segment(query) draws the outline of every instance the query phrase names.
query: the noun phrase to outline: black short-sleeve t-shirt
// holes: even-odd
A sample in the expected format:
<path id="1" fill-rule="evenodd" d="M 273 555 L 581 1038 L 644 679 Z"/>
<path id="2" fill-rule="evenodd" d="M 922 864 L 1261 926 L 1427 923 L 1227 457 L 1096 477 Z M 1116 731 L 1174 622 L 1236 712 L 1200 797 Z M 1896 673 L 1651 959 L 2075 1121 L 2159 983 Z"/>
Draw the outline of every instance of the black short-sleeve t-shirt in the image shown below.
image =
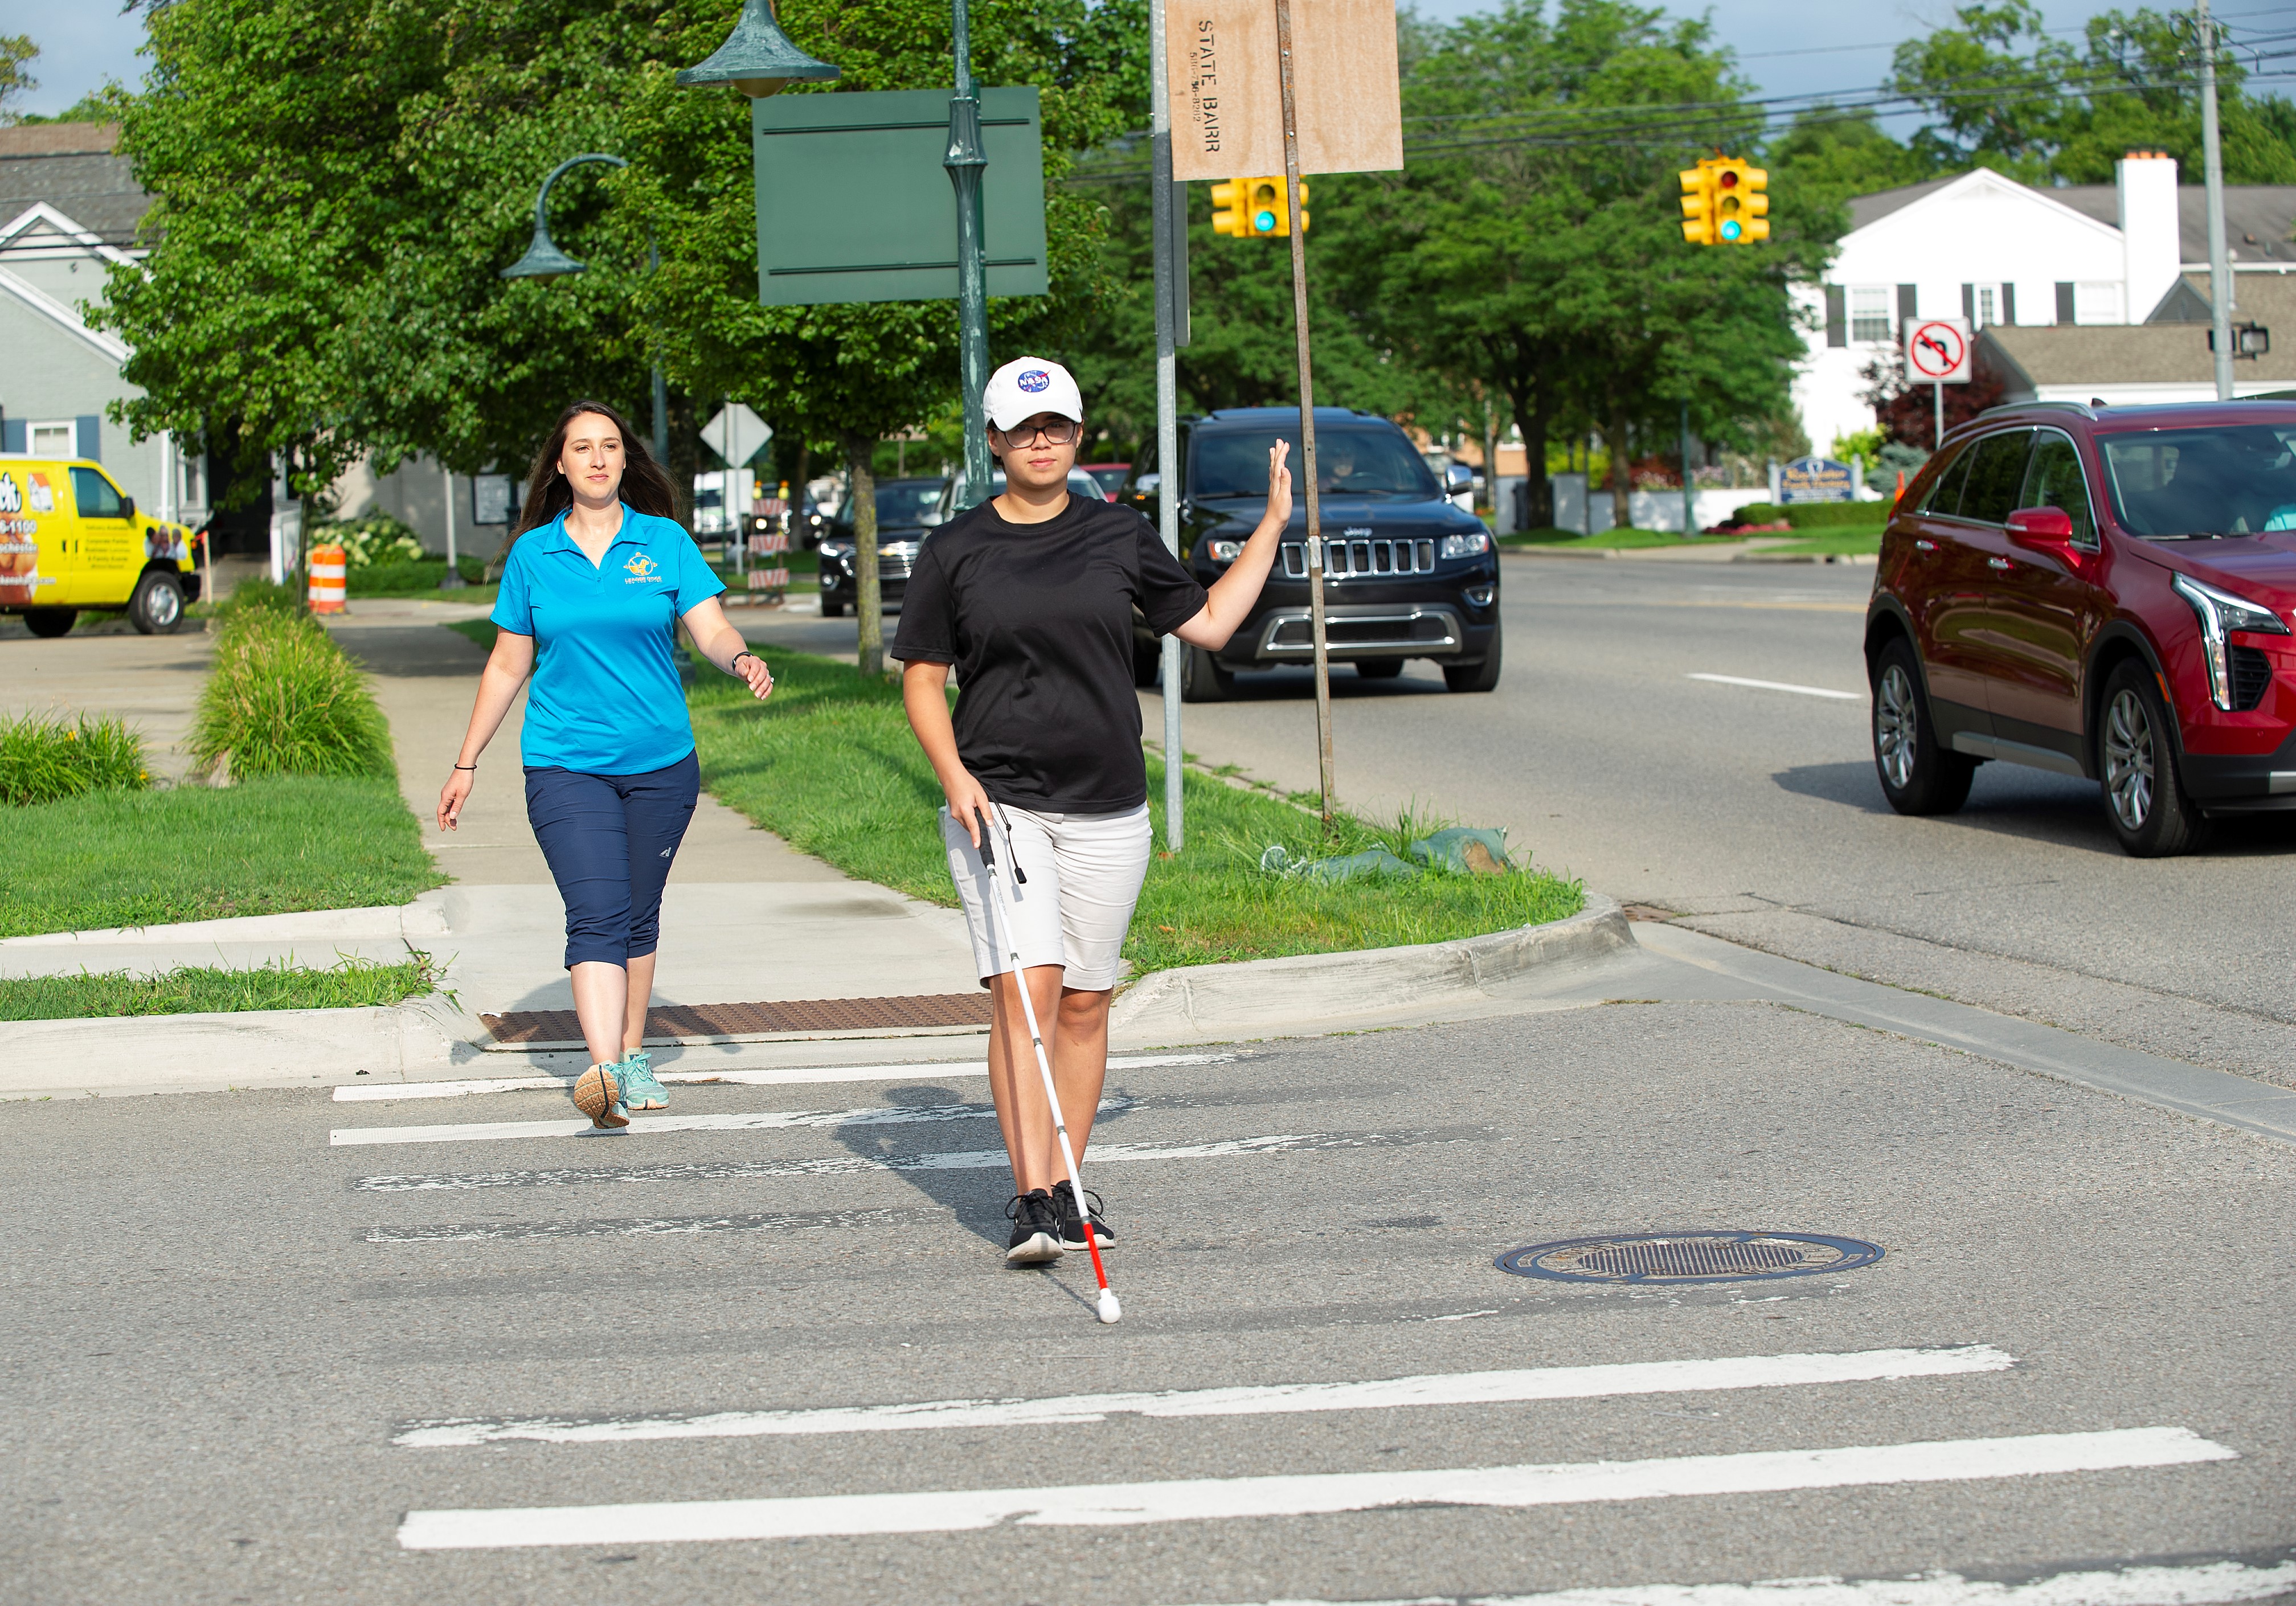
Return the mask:
<path id="1" fill-rule="evenodd" d="M 985 503 L 934 530 L 923 545 L 905 591 L 892 658 L 953 665 L 960 687 L 954 721 L 960 758 L 994 801 L 1049 812 L 1112 813 L 1135 808 L 1147 798 L 1141 720 L 1133 673 L 1132 612 L 1136 605 L 1152 631 L 1167 634 L 1203 608 L 1207 592 L 1165 547 L 1149 520 L 1129 508 L 1071 495 L 1064 512 L 1043 524 L 1015 525 Z"/>

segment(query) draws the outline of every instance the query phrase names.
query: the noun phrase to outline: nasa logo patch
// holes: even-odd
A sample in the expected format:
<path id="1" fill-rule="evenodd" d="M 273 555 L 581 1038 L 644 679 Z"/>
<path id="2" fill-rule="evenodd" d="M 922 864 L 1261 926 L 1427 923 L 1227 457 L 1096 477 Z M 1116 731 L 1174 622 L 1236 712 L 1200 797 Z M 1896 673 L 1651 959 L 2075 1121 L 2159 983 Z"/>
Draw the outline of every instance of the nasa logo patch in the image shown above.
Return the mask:
<path id="1" fill-rule="evenodd" d="M 1039 370 L 1022 372 L 1017 378 L 1017 384 L 1023 392 L 1032 394 L 1042 392 L 1049 388 L 1050 379 L 1048 373 Z"/>

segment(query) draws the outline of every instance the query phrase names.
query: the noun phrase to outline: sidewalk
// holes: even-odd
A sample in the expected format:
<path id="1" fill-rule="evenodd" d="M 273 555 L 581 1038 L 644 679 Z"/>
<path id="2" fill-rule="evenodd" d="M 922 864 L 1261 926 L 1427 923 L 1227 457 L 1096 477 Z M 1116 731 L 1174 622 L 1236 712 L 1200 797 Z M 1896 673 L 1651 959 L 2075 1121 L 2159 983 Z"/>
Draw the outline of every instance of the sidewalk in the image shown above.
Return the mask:
<path id="1" fill-rule="evenodd" d="M 485 610 L 440 600 L 359 602 L 330 628 L 369 672 L 393 733 L 403 791 L 451 884 L 402 907 L 311 912 L 119 931 L 64 933 L 0 941 L 0 975 L 97 971 L 161 971 L 183 964 L 332 963 L 339 955 L 402 960 L 411 946 L 442 960 L 454 1005 L 199 1016 L 9 1023 L 0 1093 L 272 1085 L 512 1074 L 581 1060 L 578 1054 L 507 1051 L 480 1016 L 572 1009 L 563 958 L 562 906 L 525 820 L 517 749 L 523 700 L 482 758 L 480 782 L 454 834 L 434 828 L 437 793 L 463 737 L 484 651 L 442 624 L 484 616 Z M 979 993 L 961 915 L 845 876 L 758 829 L 704 792 L 666 892 L 656 1004 L 695 1005 Z M 793 1050 L 811 1058 L 887 1057 L 886 1041 L 825 1043 L 818 1031 Z M 942 1057 L 962 1049 L 940 1028 L 891 1057 Z M 205 660 L 201 651 L 164 693 L 188 707 Z M 744 1063 L 774 1057 L 767 1045 L 740 1045 Z M 724 1059 L 727 1045 L 685 1055 Z"/>

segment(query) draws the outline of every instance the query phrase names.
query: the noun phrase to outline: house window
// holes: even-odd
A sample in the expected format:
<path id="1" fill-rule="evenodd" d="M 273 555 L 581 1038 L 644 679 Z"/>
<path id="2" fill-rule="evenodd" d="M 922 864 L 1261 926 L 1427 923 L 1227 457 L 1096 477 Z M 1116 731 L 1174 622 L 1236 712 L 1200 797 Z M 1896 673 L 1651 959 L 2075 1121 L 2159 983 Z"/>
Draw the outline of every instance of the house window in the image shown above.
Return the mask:
<path id="1" fill-rule="evenodd" d="M 40 457 L 70 458 L 77 455 L 77 425 L 71 421 L 53 422 L 34 422 L 29 427 L 30 455 Z"/>
<path id="2" fill-rule="evenodd" d="M 1997 325 L 2000 321 L 1998 286 L 1990 284 L 1976 285 L 1975 309 L 1977 326 L 1981 327 Z"/>
<path id="3" fill-rule="evenodd" d="M 2074 323 L 2080 324 L 2118 324 L 2123 322 L 2122 287 L 2119 282 L 2079 282 L 2074 290 Z"/>
<path id="4" fill-rule="evenodd" d="M 186 454 L 181 461 L 181 504 L 187 508 L 204 508 L 207 504 L 204 460 L 196 454 Z"/>
<path id="5" fill-rule="evenodd" d="M 1890 342 L 1895 335 L 1891 308 L 1892 290 L 1888 286 L 1853 286 L 1849 291 L 1850 339 L 1858 342 Z"/>

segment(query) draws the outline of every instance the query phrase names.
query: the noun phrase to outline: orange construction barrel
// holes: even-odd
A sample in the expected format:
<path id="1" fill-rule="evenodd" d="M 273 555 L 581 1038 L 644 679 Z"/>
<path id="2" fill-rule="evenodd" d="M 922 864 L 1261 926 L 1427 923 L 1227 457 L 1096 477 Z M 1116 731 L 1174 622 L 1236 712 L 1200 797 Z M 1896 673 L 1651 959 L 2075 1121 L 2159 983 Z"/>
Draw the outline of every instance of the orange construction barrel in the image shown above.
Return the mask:
<path id="1" fill-rule="evenodd" d="M 345 611 L 347 590 L 347 553 L 340 545 L 327 544 L 311 548 L 308 554 L 309 570 L 308 597 L 310 611 L 315 614 L 338 614 Z"/>

